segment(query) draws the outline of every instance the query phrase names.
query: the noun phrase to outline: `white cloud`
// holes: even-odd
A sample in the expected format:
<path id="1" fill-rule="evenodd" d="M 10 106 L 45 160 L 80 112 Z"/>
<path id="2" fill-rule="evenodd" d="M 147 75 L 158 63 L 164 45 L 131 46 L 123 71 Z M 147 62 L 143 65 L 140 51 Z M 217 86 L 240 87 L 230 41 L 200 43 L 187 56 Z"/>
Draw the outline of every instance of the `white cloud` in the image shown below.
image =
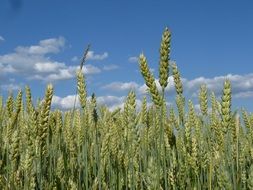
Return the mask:
<path id="1" fill-rule="evenodd" d="M 111 111 L 115 110 L 115 109 L 119 108 L 123 109 L 124 107 L 124 103 L 127 97 L 125 96 L 115 96 L 110 95 L 106 96 L 100 96 L 96 97 L 97 103 L 99 106 L 104 105 Z M 76 97 L 76 108 L 80 108 L 80 104 L 78 96 L 72 95 L 67 95 L 69 96 L 61 97 L 57 96 L 53 96 L 52 103 L 53 107 L 65 110 L 71 109 L 74 107 L 75 99 Z M 136 107 L 137 111 L 140 111 L 141 109 L 142 104 L 142 100 L 138 98 L 136 100 Z M 147 102 L 147 106 L 150 107 L 152 104 L 149 102 Z M 167 105 L 173 105 L 169 102 L 166 102 Z M 88 100 L 92 99 L 90 98 L 92 97 L 88 97 Z"/>
<path id="2" fill-rule="evenodd" d="M 238 98 L 252 98 L 253 96 L 253 91 L 247 91 L 245 92 L 240 92 L 234 95 L 236 96 L 233 97 Z"/>
<path id="3" fill-rule="evenodd" d="M 62 98 L 58 96 L 53 96 L 52 101 L 52 106 L 54 106 L 61 109 L 72 109 L 74 107 L 75 99 L 76 97 L 76 107 L 80 107 L 80 105 L 79 101 L 78 96 L 73 95 L 69 95 L 67 96 Z"/>
<path id="4" fill-rule="evenodd" d="M 80 104 L 78 96 L 73 95 L 69 95 L 65 97 L 53 96 L 52 103 L 53 106 L 58 108 L 68 110 L 66 109 L 71 109 L 74 107 L 75 99 L 76 97 L 76 108 L 81 106 L 80 105 Z M 97 96 L 97 101 L 98 105 L 104 105 L 108 106 L 109 109 L 112 110 L 118 107 L 123 107 L 125 98 L 124 96 L 120 97 L 114 96 L 99 96 L 98 98 Z M 87 98 L 90 99 L 90 98 L 91 97 Z"/>
<path id="5" fill-rule="evenodd" d="M 60 52 L 61 48 L 63 48 L 65 45 L 65 39 L 62 37 L 58 37 L 60 38 L 53 38 L 42 40 L 40 41 L 38 45 L 34 45 L 26 47 L 20 46 L 15 49 L 17 53 L 24 54 L 41 55 L 43 55 L 51 53 L 56 53 Z"/>
<path id="6" fill-rule="evenodd" d="M 99 68 L 89 64 L 85 65 L 83 68 L 84 74 L 90 75 L 88 74 L 97 74 L 101 72 L 101 68 L 100 70 Z"/>
<path id="7" fill-rule="evenodd" d="M 89 51 L 87 54 L 87 60 L 101 60 L 99 61 L 106 59 L 108 57 L 108 53 L 106 52 L 105 52 L 102 54 L 95 54 L 94 51 Z"/>
<path id="8" fill-rule="evenodd" d="M 46 72 L 54 72 L 58 69 L 60 68 L 64 68 L 65 66 L 65 64 L 56 62 L 37 62 L 39 63 L 35 63 L 34 67 L 35 71 L 43 73 Z"/>
<path id="9" fill-rule="evenodd" d="M 73 78 L 74 75 L 67 69 L 60 69 L 58 72 L 58 73 L 49 74 L 47 77 L 47 78 L 44 79 L 47 81 L 52 81 L 61 80 Z"/>
<path id="10" fill-rule="evenodd" d="M 223 88 L 224 82 L 227 78 L 231 81 L 232 91 L 232 97 L 239 98 L 244 98 L 253 97 L 253 73 L 249 73 L 251 74 L 239 75 L 234 75 L 230 74 L 223 76 L 219 76 L 211 78 L 200 77 L 195 79 L 191 80 L 184 79 L 184 87 L 185 91 L 191 94 L 193 94 L 199 90 L 200 85 L 205 84 L 206 84 L 208 89 L 211 91 L 215 92 L 216 94 L 221 95 Z"/>
<path id="11" fill-rule="evenodd" d="M 133 82 L 115 82 L 111 83 L 102 87 L 104 89 L 116 91 L 128 91 L 134 89 L 132 90 L 139 88 L 139 85 L 137 83 Z"/>
<path id="12" fill-rule="evenodd" d="M 6 41 L 5 40 L 1 35 L 0 37 L 0 42 L 2 41 Z"/>
<path id="13" fill-rule="evenodd" d="M 27 46 L 21 46 L 17 47 L 13 53 L 6 54 L 4 55 L 0 55 L 0 66 L 1 74 L 6 76 L 7 74 L 12 73 L 23 76 L 27 79 L 50 81 L 52 82 L 56 80 L 61 80 L 73 78 L 76 76 L 76 70 L 80 67 L 76 66 L 69 66 L 64 63 L 52 60 L 48 55 L 53 54 L 59 53 L 65 46 L 65 40 L 62 36 L 58 38 L 52 38 L 40 41 L 37 45 Z M 88 64 L 83 67 L 83 72 L 87 75 L 100 73 L 102 71 L 97 67 Z M 89 55 L 91 55 L 94 60 L 100 57 L 93 53 Z"/>
<path id="14" fill-rule="evenodd" d="M 86 60 L 94 60 L 101 61 L 107 58 L 109 55 L 107 52 L 105 52 L 101 54 L 95 54 L 95 52 L 93 51 L 88 51 L 87 55 Z M 82 59 L 77 56 L 73 56 L 75 57 L 72 57 L 71 61 L 74 62 L 80 61 Z"/>
<path id="15" fill-rule="evenodd" d="M 253 73 L 249 74 L 243 75 L 235 75 L 229 74 L 225 76 L 219 76 L 211 78 L 200 77 L 195 79 L 191 80 L 184 79 L 184 87 L 187 92 L 192 93 L 197 91 L 202 84 L 206 84 L 208 89 L 218 94 L 222 94 L 223 85 L 225 80 L 228 79 L 231 81 L 232 91 L 234 97 L 245 97 L 245 95 L 246 91 L 249 97 L 250 92 L 249 94 L 248 92 L 253 90 Z"/>
<path id="16" fill-rule="evenodd" d="M 137 63 L 139 59 L 138 57 L 134 56 L 130 57 L 129 56 L 128 61 L 132 63 Z"/>
<path id="17" fill-rule="evenodd" d="M 16 68 L 15 70 L 11 65 L 5 65 L 0 62 L 0 69 L 2 74 L 7 73 L 15 73 L 16 72 Z"/>
<path id="18" fill-rule="evenodd" d="M 174 89 L 174 81 L 172 76 L 171 75 L 168 79 L 168 85 L 165 90 L 166 90 L 166 92 L 172 93 Z M 142 94 L 146 94 L 148 89 L 146 85 L 147 84 L 142 84 L 140 87 L 139 85 L 138 92 Z M 162 91 L 162 87 L 160 86 L 159 79 L 155 79 L 155 82 L 157 87 L 160 92 Z"/>
<path id="19" fill-rule="evenodd" d="M 53 61 L 47 56 L 48 54 L 57 53 L 64 47 L 65 40 L 61 37 L 57 38 L 54 38 L 40 41 L 38 45 L 26 46 L 21 46 L 17 47 L 13 53 L 6 54 L 4 55 L 0 55 L 0 64 L 4 67 L 12 67 L 19 73 L 27 73 L 31 74 L 35 72 L 40 72 L 35 70 L 34 69 L 36 64 L 40 64 L 41 65 L 45 63 L 48 64 L 50 63 L 51 65 L 56 63 L 58 62 Z"/>
<path id="20" fill-rule="evenodd" d="M 181 78 L 183 85 L 184 94 L 188 97 L 197 97 L 199 89 L 202 84 L 206 84 L 209 91 L 211 91 L 220 96 L 222 93 L 224 82 L 227 78 L 231 81 L 232 91 L 233 97 L 238 98 L 246 98 L 253 97 L 253 73 L 244 75 L 234 75 L 230 74 L 223 76 L 218 76 L 211 78 L 200 77 L 190 80 L 185 78 Z M 114 82 L 101 87 L 104 89 L 115 91 L 126 91 L 131 89 L 135 89 L 137 93 L 142 95 L 147 93 L 147 86 L 144 84 L 140 84 L 133 82 Z M 170 95 L 175 95 L 175 90 L 173 77 L 171 75 L 168 80 L 168 85 L 166 89 L 166 93 Z M 160 92 L 162 89 L 157 78 L 155 82 Z"/>
<path id="21" fill-rule="evenodd" d="M 47 74 L 46 77 L 40 73 L 28 78 L 28 79 L 33 80 L 40 80 L 50 82 L 59 80 L 63 80 L 70 79 L 76 77 L 76 72 L 79 68 L 79 66 L 71 66 L 67 67 L 64 65 L 65 66 L 61 68 L 59 67 L 57 71 L 57 72 Z M 90 65 L 85 65 L 83 68 L 83 72 L 85 75 L 89 75 L 96 74 L 100 73 L 102 71 L 100 69 L 94 66 Z M 49 71 L 48 69 L 47 72 Z"/>
<path id="22" fill-rule="evenodd" d="M 108 71 L 114 70 L 120 68 L 116 65 L 113 64 L 109 65 L 105 65 L 103 68 L 103 70 Z"/>
<path id="23" fill-rule="evenodd" d="M 22 84 L 18 84 L 20 85 L 16 84 L 10 83 L 12 84 L 7 84 L 1 85 L 1 89 L 5 91 L 14 91 L 18 90 L 22 88 Z"/>
<path id="24" fill-rule="evenodd" d="M 100 105 L 104 105 L 109 106 L 107 107 L 111 110 L 113 110 L 117 108 L 123 108 L 124 105 L 124 101 L 126 97 L 124 96 L 119 97 L 115 96 L 100 96 L 98 97 L 97 98 L 97 103 Z"/>
<path id="25" fill-rule="evenodd" d="M 206 84 L 209 91 L 214 91 L 217 95 L 221 95 L 223 89 L 224 81 L 228 78 L 231 82 L 233 97 L 240 98 L 253 97 L 253 85 L 253 73 L 250 74 L 242 75 L 234 75 L 230 74 L 223 76 L 218 76 L 211 78 L 200 77 L 190 80 L 185 78 L 181 78 L 183 85 L 183 89 L 185 94 L 192 97 L 197 97 L 197 93 L 199 89 L 202 84 Z M 173 77 L 171 75 L 168 80 L 168 85 L 166 89 L 166 92 L 170 94 L 175 94 L 175 90 Z M 145 84 L 139 87 L 139 92 L 143 94 L 146 93 L 147 88 Z M 158 79 L 155 80 L 159 90 L 161 91 L 161 87 L 160 87 Z"/>

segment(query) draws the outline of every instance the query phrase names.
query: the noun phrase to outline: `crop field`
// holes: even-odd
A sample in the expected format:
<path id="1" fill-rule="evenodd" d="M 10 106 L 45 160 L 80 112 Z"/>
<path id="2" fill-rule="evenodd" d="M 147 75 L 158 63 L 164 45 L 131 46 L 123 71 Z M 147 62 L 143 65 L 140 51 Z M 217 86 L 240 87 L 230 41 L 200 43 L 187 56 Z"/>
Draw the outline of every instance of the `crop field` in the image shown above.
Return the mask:
<path id="1" fill-rule="evenodd" d="M 222 97 L 216 97 L 214 93 L 209 91 L 206 85 L 200 86 L 199 97 L 200 111 L 195 110 L 194 103 L 185 98 L 179 69 L 176 64 L 170 63 L 171 35 L 170 31 L 166 28 L 163 33 L 160 47 L 159 76 L 160 91 L 155 82 L 155 77 L 150 70 L 147 59 L 143 53 L 139 57 L 139 68 L 149 92 L 152 105 L 148 102 L 149 97 L 143 97 L 141 109 L 137 111 L 136 100 L 136 95 L 133 90 L 129 92 L 125 100 L 123 109 L 118 108 L 112 111 L 105 106 L 97 106 L 96 95 L 92 94 L 91 99 L 88 99 L 85 76 L 82 71 L 82 65 L 76 73 L 77 85 L 77 94 L 81 107 L 66 111 L 51 108 L 52 99 L 54 92 L 53 85 L 49 84 L 45 90 L 45 94 L 42 101 L 35 103 L 32 97 L 32 91 L 28 86 L 24 89 L 18 91 L 17 96 L 9 95 L 6 100 L 0 97 L 0 189 L 6 190 L 59 189 L 79 190 L 83 189 L 102 190 L 124 189 L 128 190 L 195 189 L 253 189 L 253 115 L 245 110 L 231 110 L 232 100 L 231 84 L 229 80 L 224 80 Z M 165 90 L 168 84 L 168 76 L 173 76 L 176 95 L 175 106 L 167 106 L 165 101 L 169 98 Z"/>

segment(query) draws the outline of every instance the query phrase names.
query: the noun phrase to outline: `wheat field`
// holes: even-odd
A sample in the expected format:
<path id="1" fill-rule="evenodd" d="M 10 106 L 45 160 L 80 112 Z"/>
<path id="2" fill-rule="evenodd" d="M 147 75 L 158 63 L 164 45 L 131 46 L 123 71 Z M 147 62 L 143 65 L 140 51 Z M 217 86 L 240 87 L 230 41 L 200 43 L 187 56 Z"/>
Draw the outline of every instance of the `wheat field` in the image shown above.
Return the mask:
<path id="1" fill-rule="evenodd" d="M 162 88 L 160 92 L 155 82 L 155 77 L 149 68 L 147 60 L 144 54 L 140 55 L 139 60 L 140 72 L 143 77 L 153 104 L 148 106 L 147 97 L 143 97 L 141 109 L 137 111 L 135 91 L 130 91 L 124 103 L 124 108 L 111 111 L 105 106 L 97 106 L 95 93 L 90 100 L 86 90 L 85 77 L 81 69 L 76 72 L 78 97 L 82 107 L 67 111 L 50 109 L 54 92 L 53 87 L 50 83 L 46 88 L 43 101 L 33 104 L 31 89 L 28 87 L 18 92 L 15 98 L 11 93 L 6 100 L 0 97 L 0 189 L 6 190 L 61 189 L 79 190 L 84 189 L 101 190 L 114 189 L 157 190 L 166 189 L 253 189 L 253 115 L 245 110 L 231 110 L 232 93 L 230 80 L 225 80 L 221 97 L 216 97 L 214 93 L 209 91 L 205 84 L 200 87 L 199 96 L 200 112 L 195 110 L 193 102 L 184 97 L 182 80 L 177 65 L 170 63 L 170 48 L 171 34 L 167 27 L 162 36 L 160 50 L 159 73 L 159 83 Z M 171 74 L 173 77 L 176 94 L 175 106 L 166 106 L 166 93 L 165 89 L 168 85 L 168 78 Z"/>

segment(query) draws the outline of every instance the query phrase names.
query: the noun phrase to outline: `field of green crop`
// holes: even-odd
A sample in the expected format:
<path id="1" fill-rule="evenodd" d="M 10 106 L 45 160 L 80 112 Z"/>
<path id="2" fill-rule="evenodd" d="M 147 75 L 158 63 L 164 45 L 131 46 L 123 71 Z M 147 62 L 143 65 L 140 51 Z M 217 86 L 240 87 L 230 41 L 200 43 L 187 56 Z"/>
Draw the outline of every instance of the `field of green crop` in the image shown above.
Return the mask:
<path id="1" fill-rule="evenodd" d="M 159 75 L 159 81 L 162 91 L 158 90 L 154 76 L 150 71 L 145 55 L 141 54 L 139 58 L 140 71 L 148 88 L 152 103 L 149 107 L 145 96 L 141 108 L 137 113 L 136 102 L 136 95 L 134 91 L 130 91 L 124 103 L 124 108 L 111 111 L 105 106 L 97 106 L 95 94 L 89 101 L 86 89 L 85 77 L 80 69 L 77 73 L 77 90 L 81 108 L 68 111 L 52 110 L 51 105 L 53 94 L 53 87 L 50 83 L 46 89 L 44 99 L 34 106 L 30 88 L 26 87 L 24 91 L 20 90 L 15 99 L 11 93 L 5 101 L 0 96 L 0 189 L 16 190 L 49 189 L 68 189 L 72 190 L 87 189 L 101 190 L 128 189 L 144 190 L 181 189 L 253 189 L 253 115 L 243 110 L 231 111 L 231 85 L 228 80 L 224 81 L 224 86 L 221 99 L 207 89 L 205 85 L 200 87 L 199 96 L 200 112 L 195 110 L 193 102 L 184 98 L 183 87 L 178 69 L 175 64 L 170 64 L 170 47 L 171 35 L 169 30 L 165 29 L 162 38 L 160 50 Z M 165 92 L 170 74 L 173 76 L 176 91 L 175 106 L 166 106 L 165 101 L 169 98 Z"/>

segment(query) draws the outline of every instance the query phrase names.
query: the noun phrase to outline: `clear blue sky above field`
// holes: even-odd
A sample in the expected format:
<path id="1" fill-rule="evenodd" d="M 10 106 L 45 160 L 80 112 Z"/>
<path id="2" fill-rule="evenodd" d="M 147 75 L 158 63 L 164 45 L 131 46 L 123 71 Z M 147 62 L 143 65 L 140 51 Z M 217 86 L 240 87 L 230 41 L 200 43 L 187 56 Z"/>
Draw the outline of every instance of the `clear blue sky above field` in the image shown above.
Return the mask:
<path id="1" fill-rule="evenodd" d="M 183 78 L 185 93 L 187 97 L 193 99 L 197 105 L 196 99 L 200 84 L 206 83 L 209 89 L 216 92 L 217 96 L 221 94 L 223 82 L 227 77 L 232 81 L 233 89 L 233 102 L 234 108 L 246 107 L 253 112 L 253 5 L 253 1 L 249 0 L 238 1 L 232 0 L 214 0 L 210 1 L 196 0 L 144 0 L 94 0 L 90 1 L 80 0 L 71 1 L 53 0 L 0 0 L 0 94 L 5 96 L 11 88 L 14 92 L 27 84 L 30 86 L 35 97 L 42 97 L 46 84 L 50 82 L 54 84 L 55 90 L 54 105 L 63 108 L 72 108 L 76 88 L 75 71 L 86 45 L 91 42 L 91 48 L 84 71 L 87 79 L 88 93 L 96 92 L 100 104 L 105 103 L 112 108 L 121 104 L 130 89 L 135 89 L 139 99 L 145 92 L 144 82 L 138 70 L 137 56 L 142 52 L 146 55 L 150 66 L 156 77 L 158 77 L 159 46 L 164 28 L 168 26 L 172 33 L 171 59 L 177 63 Z M 174 92 L 173 83 L 170 83 L 167 93 L 167 99 L 171 103 Z"/>

